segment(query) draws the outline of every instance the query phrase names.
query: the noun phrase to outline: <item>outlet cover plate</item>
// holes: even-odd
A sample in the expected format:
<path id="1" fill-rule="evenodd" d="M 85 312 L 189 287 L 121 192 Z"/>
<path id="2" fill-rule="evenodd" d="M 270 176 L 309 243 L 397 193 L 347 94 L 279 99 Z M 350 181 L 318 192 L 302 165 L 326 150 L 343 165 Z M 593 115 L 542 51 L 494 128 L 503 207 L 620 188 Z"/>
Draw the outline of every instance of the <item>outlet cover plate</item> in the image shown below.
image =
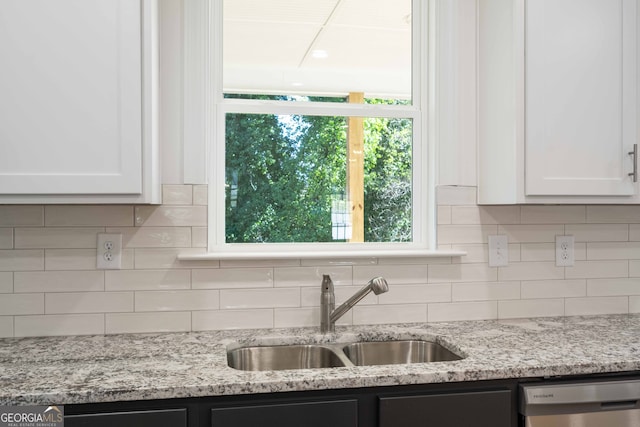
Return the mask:
<path id="1" fill-rule="evenodd" d="M 98 269 L 121 269 L 122 257 L 122 233 L 98 233 L 97 238 L 96 267 Z"/>
<path id="2" fill-rule="evenodd" d="M 556 266 L 573 266 L 575 261 L 575 243 L 574 236 L 570 235 L 556 235 Z"/>
<path id="3" fill-rule="evenodd" d="M 488 235 L 489 251 L 489 266 L 493 267 L 508 266 L 508 240 L 507 235 Z"/>

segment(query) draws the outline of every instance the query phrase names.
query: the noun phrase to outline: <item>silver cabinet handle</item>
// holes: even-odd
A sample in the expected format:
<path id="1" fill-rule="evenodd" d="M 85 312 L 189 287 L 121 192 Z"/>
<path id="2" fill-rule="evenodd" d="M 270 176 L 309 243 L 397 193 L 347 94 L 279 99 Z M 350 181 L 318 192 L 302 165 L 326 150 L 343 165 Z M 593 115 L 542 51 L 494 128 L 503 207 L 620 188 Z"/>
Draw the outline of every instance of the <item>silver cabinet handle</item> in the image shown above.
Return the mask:
<path id="1" fill-rule="evenodd" d="M 633 151 L 629 152 L 628 154 L 632 156 L 633 166 L 633 171 L 634 172 L 627 174 L 633 178 L 633 182 L 637 182 L 638 180 L 638 144 L 634 144 L 633 147 Z"/>

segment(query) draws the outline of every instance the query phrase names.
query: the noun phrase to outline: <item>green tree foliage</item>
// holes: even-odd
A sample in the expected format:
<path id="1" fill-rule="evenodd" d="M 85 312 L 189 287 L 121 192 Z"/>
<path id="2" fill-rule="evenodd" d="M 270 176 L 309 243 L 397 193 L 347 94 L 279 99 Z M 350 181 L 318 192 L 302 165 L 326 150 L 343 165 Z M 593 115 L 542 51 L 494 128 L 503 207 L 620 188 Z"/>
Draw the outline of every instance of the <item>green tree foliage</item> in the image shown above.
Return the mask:
<path id="1" fill-rule="evenodd" d="M 226 122 L 226 241 L 230 243 L 267 242 L 332 242 L 331 221 L 331 199 L 337 194 L 344 194 L 346 183 L 346 118 L 318 116 L 281 116 L 258 114 L 227 114 Z M 365 210 L 366 214 L 365 241 L 406 241 L 411 239 L 411 129 L 409 121 L 401 119 L 366 119 L 365 124 Z M 253 98 L 274 99 L 270 97 L 254 96 Z"/>

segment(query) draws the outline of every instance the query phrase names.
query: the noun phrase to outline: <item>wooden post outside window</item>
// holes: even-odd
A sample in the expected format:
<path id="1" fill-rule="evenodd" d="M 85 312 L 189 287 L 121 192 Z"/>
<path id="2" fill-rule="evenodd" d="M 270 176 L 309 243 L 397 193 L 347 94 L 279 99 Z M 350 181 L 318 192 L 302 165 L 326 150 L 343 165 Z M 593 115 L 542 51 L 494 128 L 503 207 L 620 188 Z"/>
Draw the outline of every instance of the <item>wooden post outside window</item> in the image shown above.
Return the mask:
<path id="1" fill-rule="evenodd" d="M 350 203 L 351 215 L 352 236 L 349 242 L 364 242 L 364 118 L 360 117 L 348 117 L 348 124 L 347 147 L 347 189 L 348 199 Z M 351 92 L 348 97 L 348 103 L 364 103 L 364 93 L 360 92 Z"/>

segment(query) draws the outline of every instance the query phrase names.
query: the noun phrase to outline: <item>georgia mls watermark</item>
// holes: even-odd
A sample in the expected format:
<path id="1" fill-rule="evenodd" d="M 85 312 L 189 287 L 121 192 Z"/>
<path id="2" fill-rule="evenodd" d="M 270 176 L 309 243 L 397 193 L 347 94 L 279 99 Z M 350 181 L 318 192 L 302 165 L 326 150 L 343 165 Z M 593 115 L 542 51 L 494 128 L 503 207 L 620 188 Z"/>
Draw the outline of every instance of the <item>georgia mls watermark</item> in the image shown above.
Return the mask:
<path id="1" fill-rule="evenodd" d="M 64 406 L 0 406 L 0 427 L 64 427 Z"/>

